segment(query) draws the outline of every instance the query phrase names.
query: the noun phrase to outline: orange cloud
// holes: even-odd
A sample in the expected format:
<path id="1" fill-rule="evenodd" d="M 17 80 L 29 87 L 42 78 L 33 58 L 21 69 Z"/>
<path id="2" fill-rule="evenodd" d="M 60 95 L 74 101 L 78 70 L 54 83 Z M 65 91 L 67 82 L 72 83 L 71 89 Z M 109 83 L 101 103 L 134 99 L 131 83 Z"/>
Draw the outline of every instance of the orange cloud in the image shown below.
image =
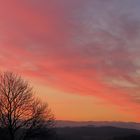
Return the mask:
<path id="1" fill-rule="evenodd" d="M 96 0 L 92 2 L 76 1 L 78 2 L 70 1 L 63 1 L 59 2 L 55 1 L 47 2 L 43 0 L 39 1 L 10 1 L 6 0 L 1 2 L 0 7 L 0 16 L 1 20 L 0 27 L 1 31 L 0 36 L 0 67 L 1 69 L 14 71 L 32 79 L 38 80 L 42 83 L 66 92 L 69 92 L 83 96 L 90 96 L 96 97 L 105 102 L 108 102 L 108 105 L 116 105 L 121 113 L 126 113 L 139 119 L 140 114 L 139 109 L 140 109 L 139 82 L 140 75 L 139 74 L 139 55 L 140 51 L 139 46 L 139 29 L 140 18 L 136 11 L 136 8 L 139 12 L 139 7 L 133 8 L 129 6 L 133 3 L 127 3 L 120 11 L 119 9 L 120 3 L 106 1 L 103 6 L 101 2 Z M 110 10 L 110 5 L 115 8 Z M 134 15 L 132 16 L 126 16 L 128 15 Z"/>

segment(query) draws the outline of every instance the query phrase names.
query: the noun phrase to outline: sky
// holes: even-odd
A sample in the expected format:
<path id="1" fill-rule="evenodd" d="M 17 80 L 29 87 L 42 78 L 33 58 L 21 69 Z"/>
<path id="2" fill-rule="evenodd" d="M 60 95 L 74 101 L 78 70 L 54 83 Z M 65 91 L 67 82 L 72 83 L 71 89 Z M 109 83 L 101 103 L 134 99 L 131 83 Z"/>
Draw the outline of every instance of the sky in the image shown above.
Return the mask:
<path id="1" fill-rule="evenodd" d="M 43 101 L 47 101 L 55 116 L 59 120 L 90 121 L 129 121 L 140 122 L 140 0 L 55 0 L 0 0 L 0 71 L 11 71 L 19 74 L 33 86 L 36 93 Z"/>

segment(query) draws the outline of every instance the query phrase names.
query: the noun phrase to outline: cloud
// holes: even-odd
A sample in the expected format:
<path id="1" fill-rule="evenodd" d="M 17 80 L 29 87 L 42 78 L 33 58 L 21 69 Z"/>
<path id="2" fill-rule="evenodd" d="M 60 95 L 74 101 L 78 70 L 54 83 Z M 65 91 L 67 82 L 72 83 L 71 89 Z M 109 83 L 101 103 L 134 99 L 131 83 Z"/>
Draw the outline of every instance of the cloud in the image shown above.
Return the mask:
<path id="1" fill-rule="evenodd" d="M 26 76 L 37 79 L 54 87 L 67 91 L 75 92 L 75 94 L 95 96 L 101 99 L 107 100 L 111 104 L 119 104 L 121 108 L 133 108 L 139 111 L 139 99 L 140 95 L 137 93 L 139 89 L 139 76 L 138 72 L 140 68 L 139 61 L 139 55 L 140 51 L 139 47 L 140 27 L 139 5 L 137 0 L 133 1 L 127 0 L 122 1 L 110 0 L 103 1 L 101 0 L 93 0 L 86 2 L 84 0 L 80 1 L 59 0 L 59 2 L 55 0 L 50 1 L 40 0 L 41 1 L 33 0 L 28 1 L 3 1 L 0 6 L 1 11 L 0 14 L 1 19 L 0 26 L 1 33 L 0 34 L 0 61 L 1 69 L 9 69 L 25 75 Z M 137 96 L 132 96 L 132 94 L 137 94 Z"/>

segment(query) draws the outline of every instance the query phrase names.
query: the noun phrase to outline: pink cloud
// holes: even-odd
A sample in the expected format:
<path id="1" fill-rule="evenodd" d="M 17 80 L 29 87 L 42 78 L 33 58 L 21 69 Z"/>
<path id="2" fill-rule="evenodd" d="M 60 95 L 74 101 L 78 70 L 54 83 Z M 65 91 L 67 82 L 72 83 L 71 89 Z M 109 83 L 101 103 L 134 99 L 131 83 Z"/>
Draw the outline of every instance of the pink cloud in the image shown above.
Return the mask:
<path id="1" fill-rule="evenodd" d="M 136 14 L 133 8 L 128 11 L 121 10 L 120 13 L 117 13 L 104 3 L 107 8 L 106 12 L 102 11 L 103 6 L 100 2 L 94 1 L 85 3 L 83 0 L 79 5 L 79 1 L 76 2 L 72 1 L 62 1 L 60 2 L 54 1 L 46 3 L 46 1 L 41 0 L 40 2 L 34 1 L 26 2 L 12 1 L 3 1 L 0 5 L 0 16 L 1 20 L 0 27 L 1 31 L 0 36 L 0 62 L 1 68 L 15 71 L 29 77 L 37 79 L 53 87 L 61 89 L 61 90 L 70 91 L 76 94 L 95 96 L 101 99 L 106 100 L 111 104 L 119 105 L 120 109 L 124 110 L 130 108 L 136 112 L 139 110 L 139 96 L 131 96 L 139 91 L 139 75 L 133 76 L 139 68 L 139 66 L 135 64 L 136 59 L 140 60 L 139 55 L 140 49 L 138 48 L 139 44 L 138 40 L 140 33 L 137 29 L 140 21 L 139 17 L 133 18 L 125 15 L 130 12 L 133 15 L 137 15 Z M 113 17 L 109 14 L 110 10 L 114 13 Z M 110 4 L 114 7 L 114 1 Z M 108 6 L 111 2 L 107 1 Z M 120 5 L 117 3 L 118 10 Z M 94 8 L 91 7 L 92 4 Z"/>

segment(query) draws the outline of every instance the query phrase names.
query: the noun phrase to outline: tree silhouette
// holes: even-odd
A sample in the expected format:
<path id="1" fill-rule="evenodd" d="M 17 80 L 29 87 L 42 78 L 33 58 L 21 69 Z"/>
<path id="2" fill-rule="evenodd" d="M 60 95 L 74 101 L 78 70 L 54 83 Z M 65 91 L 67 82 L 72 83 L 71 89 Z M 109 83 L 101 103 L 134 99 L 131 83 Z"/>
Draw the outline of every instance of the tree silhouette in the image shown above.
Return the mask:
<path id="1" fill-rule="evenodd" d="M 48 136 L 50 131 L 53 126 L 54 122 L 54 118 L 52 113 L 51 112 L 51 111 L 46 103 L 42 103 L 38 98 L 35 98 L 33 91 L 28 82 L 23 80 L 21 77 L 10 72 L 6 72 L 2 74 L 0 74 L 0 128 L 7 134 L 4 136 L 8 137 L 5 139 L 14 140 L 24 140 L 29 139 L 36 138 L 39 136 L 45 137 Z"/>

